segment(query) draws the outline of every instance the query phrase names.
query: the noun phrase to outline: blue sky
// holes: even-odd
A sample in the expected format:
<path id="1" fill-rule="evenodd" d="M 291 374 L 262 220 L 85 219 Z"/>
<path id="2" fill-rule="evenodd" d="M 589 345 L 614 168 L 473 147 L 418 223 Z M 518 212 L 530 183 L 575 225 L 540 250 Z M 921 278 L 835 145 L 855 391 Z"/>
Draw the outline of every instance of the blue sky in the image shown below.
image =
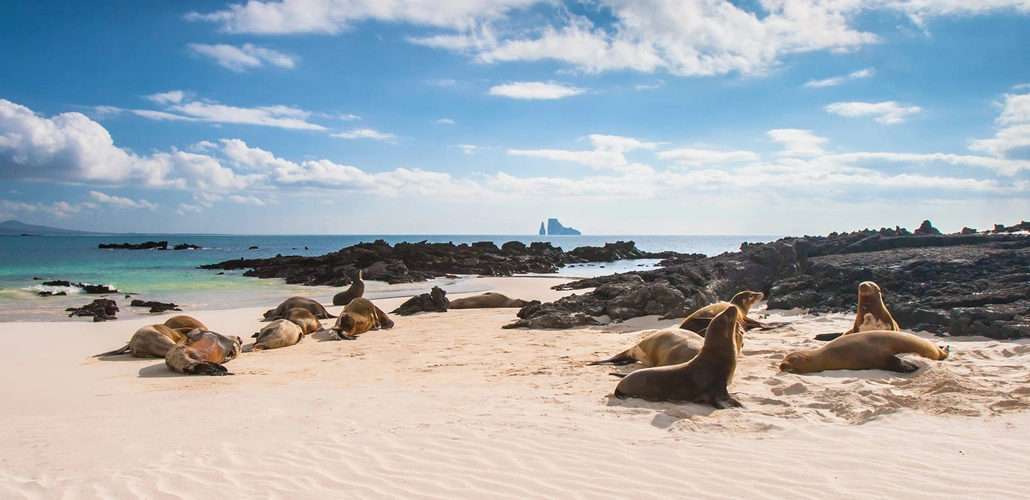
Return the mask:
<path id="1" fill-rule="evenodd" d="M 589 234 L 814 234 L 898 225 L 914 228 L 925 218 L 947 232 L 1030 220 L 1030 0 L 589 0 L 268 0 L 264 1 L 22 2 L 5 7 L 0 36 L 0 219 L 96 231 L 347 234 L 533 234 L 549 216 Z"/>

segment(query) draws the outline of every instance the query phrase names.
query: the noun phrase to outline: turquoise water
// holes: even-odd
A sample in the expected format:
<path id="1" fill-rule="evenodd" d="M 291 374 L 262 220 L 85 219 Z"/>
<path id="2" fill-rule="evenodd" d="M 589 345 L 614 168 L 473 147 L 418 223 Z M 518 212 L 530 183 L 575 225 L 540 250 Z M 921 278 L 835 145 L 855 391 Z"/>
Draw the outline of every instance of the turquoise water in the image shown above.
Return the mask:
<path id="1" fill-rule="evenodd" d="M 711 255 L 738 250 L 741 242 L 770 242 L 775 236 L 518 236 L 492 235 L 181 235 L 150 234 L 146 235 L 0 237 L 0 321 L 49 320 L 66 317 L 64 308 L 84 305 L 98 296 L 77 295 L 77 290 L 42 286 L 44 279 L 109 285 L 140 299 L 176 303 L 185 310 L 234 308 L 274 304 L 291 295 L 301 294 L 326 302 L 341 289 L 329 287 L 306 287 L 287 285 L 281 281 L 242 277 L 242 271 L 225 272 L 196 269 L 201 265 L 239 258 L 262 258 L 283 255 L 317 256 L 359 243 L 383 239 L 392 244 L 404 241 L 452 242 L 456 244 L 491 241 L 498 245 L 515 240 L 527 243 L 546 241 L 567 251 L 580 246 L 602 246 L 607 242 L 634 240 L 639 249 L 656 252 L 668 250 Z M 652 266 L 658 261 L 645 260 L 570 267 L 558 272 L 564 276 L 590 277 Z M 99 243 L 141 243 L 146 241 L 169 241 L 169 246 L 186 243 L 202 246 L 202 250 L 99 250 Z M 367 282 L 366 297 L 377 298 L 418 294 L 428 290 L 433 284 L 388 285 Z M 471 285 L 459 280 L 444 280 L 448 292 L 477 291 Z M 145 309 L 131 308 L 123 295 L 116 295 L 122 315 L 147 313 Z M 68 297 L 38 297 L 42 290 L 70 292 Z"/>

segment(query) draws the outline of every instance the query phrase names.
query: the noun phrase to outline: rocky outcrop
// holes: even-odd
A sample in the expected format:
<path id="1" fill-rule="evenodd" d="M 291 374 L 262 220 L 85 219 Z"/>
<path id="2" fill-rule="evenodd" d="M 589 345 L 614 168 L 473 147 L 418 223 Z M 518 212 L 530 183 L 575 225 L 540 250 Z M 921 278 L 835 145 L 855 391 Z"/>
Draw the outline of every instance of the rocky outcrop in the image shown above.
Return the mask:
<path id="1" fill-rule="evenodd" d="M 581 232 L 573 228 L 564 226 L 559 222 L 557 218 L 549 218 L 547 222 L 547 235 L 581 235 Z"/>
<path id="2" fill-rule="evenodd" d="M 150 313 L 158 313 L 165 312 L 170 310 L 175 311 L 182 311 L 182 309 L 177 305 L 173 303 L 164 303 L 156 301 L 143 301 L 139 299 L 133 299 L 130 304 L 131 307 L 145 307 L 150 308 Z"/>
<path id="3" fill-rule="evenodd" d="M 409 299 L 396 309 L 390 313 L 403 316 L 407 316 L 420 312 L 446 312 L 449 308 L 449 299 L 446 298 L 446 291 L 434 285 L 430 293 L 424 293 Z"/>
<path id="4" fill-rule="evenodd" d="M 52 281 L 45 281 L 41 284 L 45 286 L 68 287 L 76 287 L 88 294 L 97 294 L 120 293 L 120 291 L 107 285 L 96 285 L 84 283 L 75 283 L 64 280 L 54 280 Z"/>
<path id="5" fill-rule="evenodd" d="M 99 249 L 135 250 L 168 250 L 168 241 L 148 241 L 140 244 L 123 243 L 119 244 L 112 243 L 107 245 L 102 243 L 98 245 Z M 202 247 L 197 245 L 185 243 L 181 243 L 173 246 L 173 250 L 196 249 L 201 249 Z"/>
<path id="6" fill-rule="evenodd" d="M 115 315 L 120 310 L 114 300 L 101 298 L 95 300 L 89 304 L 76 308 L 67 308 L 65 312 L 70 312 L 69 317 L 76 316 L 92 316 L 94 322 L 99 322 L 109 320 L 117 319 Z"/>

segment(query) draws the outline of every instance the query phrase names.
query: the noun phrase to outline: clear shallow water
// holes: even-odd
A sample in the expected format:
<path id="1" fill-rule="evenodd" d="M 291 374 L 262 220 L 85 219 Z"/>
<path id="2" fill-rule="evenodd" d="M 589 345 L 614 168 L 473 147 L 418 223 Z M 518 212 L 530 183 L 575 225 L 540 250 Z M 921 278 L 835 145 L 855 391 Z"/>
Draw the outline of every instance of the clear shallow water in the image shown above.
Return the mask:
<path id="1" fill-rule="evenodd" d="M 264 258 L 285 255 L 318 256 L 359 243 L 383 239 L 392 245 L 401 242 L 451 242 L 455 244 L 491 241 L 498 245 L 515 240 L 527 243 L 546 241 L 567 251 L 580 246 L 602 246 L 608 242 L 632 240 L 640 250 L 656 252 L 666 250 L 711 255 L 738 250 L 742 242 L 762 242 L 774 240 L 775 236 L 557 236 L 453 235 L 173 235 L 152 234 L 148 235 L 0 237 L 0 321 L 38 320 L 49 321 L 65 317 L 64 308 L 83 305 L 98 297 L 75 293 L 77 289 L 43 287 L 42 280 L 58 280 L 109 285 L 140 299 L 176 303 L 185 310 L 218 309 L 267 305 L 271 307 L 287 297 L 298 293 L 327 303 L 340 288 L 287 285 L 280 280 L 264 280 L 242 276 L 243 271 L 225 272 L 202 270 L 197 266 L 239 258 Z M 436 283 L 451 293 L 479 291 L 462 279 L 389 286 L 373 282 L 366 283 L 366 297 L 377 298 L 413 295 L 427 291 Z M 558 276 L 590 277 L 645 268 L 656 264 L 656 259 L 576 266 L 562 269 Z M 102 250 L 97 248 L 100 243 L 141 243 L 146 241 L 169 241 L 169 246 L 186 243 L 202 246 L 202 250 Z M 121 309 L 119 317 L 148 313 L 146 309 L 129 307 L 124 295 L 113 295 Z M 68 297 L 38 297 L 38 291 L 69 291 Z"/>

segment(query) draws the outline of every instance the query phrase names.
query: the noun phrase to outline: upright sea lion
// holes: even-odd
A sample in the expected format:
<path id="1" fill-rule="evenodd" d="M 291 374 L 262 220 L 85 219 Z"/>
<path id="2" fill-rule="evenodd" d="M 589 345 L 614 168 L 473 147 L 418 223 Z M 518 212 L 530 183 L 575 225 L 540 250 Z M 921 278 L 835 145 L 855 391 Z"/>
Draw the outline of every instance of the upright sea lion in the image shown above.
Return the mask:
<path id="1" fill-rule="evenodd" d="M 339 306 L 342 305 L 347 305 L 352 299 L 362 297 L 365 289 L 365 285 L 362 278 L 362 270 L 359 268 L 357 276 L 348 289 L 335 295 L 332 300 L 333 305 Z"/>
<path id="2" fill-rule="evenodd" d="M 208 331 L 198 328 L 187 333 L 185 338 L 170 349 L 165 357 L 166 364 L 171 370 L 185 374 L 203 374 L 215 376 L 232 375 L 222 364 L 234 358 L 241 352 L 242 344 L 240 337 L 236 336 L 228 337 L 215 332 Z"/>
<path id="3" fill-rule="evenodd" d="M 110 356 L 129 353 L 136 357 L 165 357 L 168 351 L 179 341 L 185 337 L 185 332 L 161 324 L 143 326 L 135 332 L 128 343 L 122 348 L 96 355 L 94 357 Z"/>
<path id="4" fill-rule="evenodd" d="M 356 335 L 378 328 L 388 329 L 394 327 L 394 322 L 380 309 L 367 299 L 361 298 L 356 298 L 347 305 L 331 329 L 333 333 L 333 340 L 339 340 L 343 338 L 354 340 Z"/>
<path id="5" fill-rule="evenodd" d="M 532 302 L 521 299 L 511 298 L 502 294 L 494 292 L 487 292 L 479 295 L 450 300 L 450 309 L 489 308 L 494 308 L 525 307 Z"/>
<path id="6" fill-rule="evenodd" d="M 299 342 L 304 334 L 302 328 L 294 322 L 283 319 L 277 319 L 261 328 L 261 330 L 252 336 L 257 339 L 252 350 L 261 350 L 278 348 L 293 345 Z"/>
<path id="7" fill-rule="evenodd" d="M 738 322 L 740 322 L 743 330 L 745 331 L 751 328 L 763 328 L 763 324 L 747 317 L 751 306 L 765 298 L 763 293 L 745 290 L 738 293 L 728 302 L 717 302 L 704 307 L 691 314 L 681 324 L 679 328 L 696 332 L 703 337 L 706 337 L 705 330 L 713 318 L 728 308 L 735 307 L 739 310 Z"/>
<path id="8" fill-rule="evenodd" d="M 646 337 L 634 346 L 608 359 L 593 362 L 589 365 L 609 364 L 624 365 L 638 361 L 646 367 L 666 366 L 683 363 L 692 359 L 699 353 L 706 339 L 692 332 L 675 327 L 656 332 Z"/>
<path id="9" fill-rule="evenodd" d="M 815 336 L 815 340 L 832 340 L 840 336 L 859 332 L 876 330 L 899 331 L 899 327 L 884 304 L 880 288 L 875 282 L 865 281 L 858 286 L 858 309 L 853 327 L 843 333 L 819 334 Z"/>
<path id="10" fill-rule="evenodd" d="M 303 308 L 292 308 L 284 314 L 284 319 L 294 323 L 301 328 L 304 335 L 313 333 L 317 331 L 323 330 L 323 326 L 311 312 Z"/>
<path id="11" fill-rule="evenodd" d="M 845 369 L 853 370 L 878 369 L 906 373 L 916 371 L 919 367 L 913 363 L 897 358 L 897 354 L 912 353 L 934 360 L 944 360 L 950 355 L 950 346 L 941 348 L 927 340 L 906 332 L 882 330 L 878 331 L 865 331 L 840 337 L 815 350 L 799 351 L 787 355 L 779 366 L 780 370 L 798 374 L 802 374 L 826 370 Z"/>
<path id="12" fill-rule="evenodd" d="M 198 320 L 192 317 L 185 315 L 177 315 L 171 317 L 163 323 L 164 325 L 174 329 L 181 329 L 185 328 L 189 329 L 185 333 L 195 328 L 199 328 L 207 330 L 206 326 Z"/>
<path id="13" fill-rule="evenodd" d="M 335 317 L 328 312 L 319 302 L 305 297 L 297 296 L 287 299 L 274 309 L 268 311 L 263 315 L 266 320 L 282 319 L 288 310 L 296 307 L 300 307 L 309 310 L 316 318 L 323 319 L 331 318 Z"/>
<path id="14" fill-rule="evenodd" d="M 730 306 L 712 320 L 700 352 L 690 361 L 675 365 L 640 369 L 629 374 L 619 382 L 613 394 L 619 398 L 636 397 L 654 401 L 666 401 L 707 403 L 719 409 L 729 406 L 743 406 L 728 394 L 728 385 L 732 380 L 736 368 L 738 347 L 743 338 L 738 321 L 739 309 Z"/>

